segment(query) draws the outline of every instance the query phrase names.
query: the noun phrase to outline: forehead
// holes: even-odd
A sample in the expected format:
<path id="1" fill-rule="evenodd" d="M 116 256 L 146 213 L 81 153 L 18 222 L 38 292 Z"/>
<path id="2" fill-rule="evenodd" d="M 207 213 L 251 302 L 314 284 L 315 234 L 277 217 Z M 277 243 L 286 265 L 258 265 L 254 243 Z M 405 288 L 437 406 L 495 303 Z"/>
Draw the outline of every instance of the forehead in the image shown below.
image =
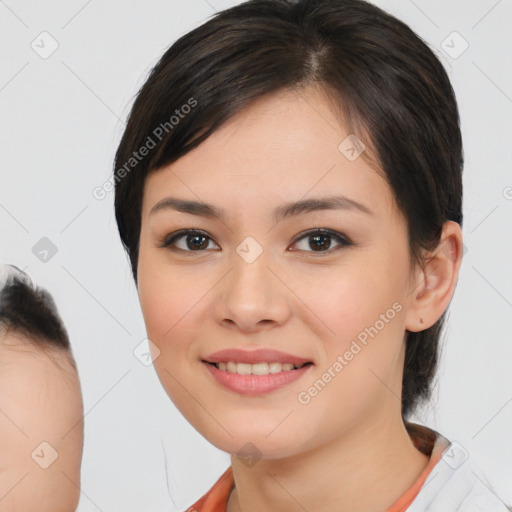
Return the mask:
<path id="1" fill-rule="evenodd" d="M 83 442 L 83 403 L 78 375 L 72 363 L 68 352 L 54 348 L 45 350 L 26 337 L 8 332 L 0 340 L 0 412 L 0 462 L 0 472 L 22 474 L 28 472 L 32 475 L 26 478 L 32 487 L 37 481 L 37 488 L 43 493 L 45 489 L 56 488 L 56 480 L 63 470 L 74 481 L 78 480 Z M 43 441 L 48 442 L 58 453 L 59 464 L 39 473 L 33 473 L 33 462 L 30 456 L 36 446 Z M 62 496 L 68 496 L 69 492 L 65 490 L 66 483 L 61 481 L 58 488 L 62 490 Z M 26 496 L 27 500 L 34 499 L 30 496 Z"/>
<path id="2" fill-rule="evenodd" d="M 48 346 L 42 346 L 40 342 L 18 331 L 2 329 L 0 331 L 0 384 L 2 379 L 8 377 L 10 372 L 22 371 L 29 372 L 34 372 L 34 376 L 43 377 L 57 373 L 66 376 L 76 377 L 77 373 L 76 369 L 72 361 L 72 357 L 68 351 L 54 347 Z"/>
<path id="3" fill-rule="evenodd" d="M 74 424 L 81 416 L 82 404 L 81 389 L 77 371 L 68 352 L 57 348 L 43 348 L 24 336 L 8 332 L 0 341 L 0 410 L 8 411 L 19 419 L 19 423 L 26 427 L 27 435 L 30 431 L 37 433 L 45 429 L 49 432 L 58 425 Z M 10 426 L 0 420 L 0 431 Z M 74 436 L 80 437 L 81 433 L 78 428 Z"/>
<path id="4" fill-rule="evenodd" d="M 348 132 L 323 91 L 317 88 L 281 91 L 259 98 L 248 107 L 231 118 L 199 146 L 168 166 L 150 173 L 146 180 L 143 197 L 143 217 L 147 217 L 151 208 L 166 195 L 180 195 L 184 198 L 198 200 L 214 200 L 226 209 L 247 210 L 252 206 L 259 209 L 267 205 L 310 197 L 326 196 L 336 191 L 357 201 L 375 204 L 383 210 L 393 207 L 393 197 L 383 173 L 370 166 L 363 157 L 347 158 L 346 147 L 354 141 L 353 134 Z M 358 152 L 364 148 L 355 146 Z"/>

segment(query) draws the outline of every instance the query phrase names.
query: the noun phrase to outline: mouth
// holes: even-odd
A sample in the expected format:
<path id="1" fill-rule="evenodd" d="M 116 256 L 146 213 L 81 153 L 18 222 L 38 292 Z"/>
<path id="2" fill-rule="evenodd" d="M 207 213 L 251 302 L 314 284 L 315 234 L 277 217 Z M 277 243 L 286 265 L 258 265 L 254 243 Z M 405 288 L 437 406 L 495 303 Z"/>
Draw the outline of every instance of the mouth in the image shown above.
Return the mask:
<path id="1" fill-rule="evenodd" d="M 214 362 L 203 360 L 203 362 L 213 366 L 222 372 L 235 373 L 241 375 L 256 375 L 258 376 L 272 374 L 296 370 L 313 364 L 312 362 L 308 362 L 296 364 L 289 362 L 282 363 L 277 361 L 250 363 L 231 361 L 224 361 Z"/>
<path id="2" fill-rule="evenodd" d="M 233 347 L 215 352 L 200 360 L 216 382 L 225 388 L 243 395 L 261 395 L 275 391 L 296 381 L 311 372 L 310 367 L 314 366 L 314 362 L 304 358 L 270 348 L 261 348 L 250 350 Z"/>

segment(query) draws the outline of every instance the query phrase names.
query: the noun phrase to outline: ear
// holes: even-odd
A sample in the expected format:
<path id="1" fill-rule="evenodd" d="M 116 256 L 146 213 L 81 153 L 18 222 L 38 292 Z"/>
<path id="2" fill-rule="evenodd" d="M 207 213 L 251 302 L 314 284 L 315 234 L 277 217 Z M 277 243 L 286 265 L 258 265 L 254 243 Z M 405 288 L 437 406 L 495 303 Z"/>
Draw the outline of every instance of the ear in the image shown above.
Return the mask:
<path id="1" fill-rule="evenodd" d="M 454 292 L 457 281 L 463 253 L 462 232 L 459 224 L 448 220 L 444 225 L 438 246 L 432 251 L 426 254 L 423 266 L 418 265 L 414 274 L 415 278 L 411 282 L 410 303 L 406 318 L 406 330 L 413 332 L 422 331 L 432 326 L 440 317 L 449 305 Z"/>

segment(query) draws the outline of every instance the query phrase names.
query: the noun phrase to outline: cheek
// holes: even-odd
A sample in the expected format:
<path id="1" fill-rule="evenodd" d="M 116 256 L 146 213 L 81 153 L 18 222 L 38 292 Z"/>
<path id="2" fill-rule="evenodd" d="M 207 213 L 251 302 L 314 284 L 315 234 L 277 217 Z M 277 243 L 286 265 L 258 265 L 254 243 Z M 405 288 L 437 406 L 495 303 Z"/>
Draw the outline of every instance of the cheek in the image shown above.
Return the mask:
<path id="1" fill-rule="evenodd" d="M 165 293 L 167 288 L 166 283 L 143 274 L 139 278 L 138 282 L 139 298 L 144 319 L 148 335 L 152 342 L 159 345 L 162 338 L 176 322 L 178 313 L 177 309 L 178 305 L 175 294 Z"/>
<path id="2" fill-rule="evenodd" d="M 166 332 L 178 321 L 181 308 L 178 298 L 183 290 L 178 273 L 165 272 L 161 270 L 162 265 L 154 255 L 141 248 L 138 265 L 138 294 L 145 323 L 149 338 L 157 345 Z"/>
<path id="3" fill-rule="evenodd" d="M 148 337 L 157 347 L 168 363 L 173 364 L 176 358 L 172 356 L 187 349 L 190 337 L 197 331 L 198 322 L 197 317 L 203 310 L 206 303 L 205 296 L 209 286 L 206 280 L 198 278 L 197 271 L 192 268 L 171 268 L 160 260 L 158 255 L 147 256 L 142 251 L 138 268 L 138 293 Z M 161 363 L 161 357 L 154 361 Z"/>
<path id="4" fill-rule="evenodd" d="M 385 314 L 389 310 L 389 316 L 395 318 L 397 310 L 400 306 L 393 307 L 393 303 L 402 303 L 405 289 L 402 278 L 397 273 L 368 262 L 349 268 L 333 269 L 332 272 L 316 275 L 315 281 L 307 282 L 301 277 L 302 283 L 298 283 L 296 289 L 301 289 L 300 296 L 305 298 L 305 301 L 315 315 L 320 318 L 329 329 L 327 338 L 341 345 L 352 339 L 369 327 L 379 322 L 381 314 Z"/>
<path id="5" fill-rule="evenodd" d="M 401 379 L 401 356 L 404 322 L 402 299 L 404 295 L 398 274 L 383 273 L 363 266 L 358 271 L 346 272 L 323 281 L 324 286 L 307 295 L 309 305 L 335 333 L 323 336 L 319 356 L 319 365 L 316 377 L 305 384 L 299 397 L 300 411 L 307 417 L 313 433 L 315 428 L 322 429 L 327 437 L 336 435 L 340 428 L 340 422 L 346 427 L 359 421 L 370 411 L 378 410 L 390 394 L 390 388 L 399 392 Z"/>
<path id="6" fill-rule="evenodd" d="M 366 260 L 362 258 L 360 264 L 337 270 L 317 281 L 317 287 L 309 286 L 308 304 L 330 329 L 328 336 L 324 335 L 319 357 L 319 372 L 323 381 L 328 383 L 319 396 L 311 399 L 311 409 L 323 423 L 336 427 L 336 421 L 330 412 L 331 408 L 338 411 L 340 417 L 353 414 L 355 418 L 364 411 L 374 408 L 375 400 L 382 400 L 382 393 L 390 393 L 382 381 L 389 387 L 399 389 L 400 373 L 400 361 L 404 330 L 404 301 L 407 294 L 406 279 L 400 270 L 400 258 L 394 266 L 390 257 L 389 263 Z"/>

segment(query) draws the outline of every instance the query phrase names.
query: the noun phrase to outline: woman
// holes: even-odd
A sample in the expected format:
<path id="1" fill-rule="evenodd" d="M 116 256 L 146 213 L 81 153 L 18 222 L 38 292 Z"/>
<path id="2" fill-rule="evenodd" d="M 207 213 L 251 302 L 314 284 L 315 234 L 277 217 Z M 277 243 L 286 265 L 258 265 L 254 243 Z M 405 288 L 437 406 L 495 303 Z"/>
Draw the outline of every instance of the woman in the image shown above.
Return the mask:
<path id="1" fill-rule="evenodd" d="M 444 316 L 455 289 L 462 256 L 462 145 L 456 100 L 447 75 L 432 51 L 402 22 L 362 0 L 253 0 L 221 12 L 177 41 L 155 66 L 135 101 L 115 159 L 116 217 L 121 238 L 128 252 L 159 378 L 170 398 L 195 429 L 218 448 L 231 454 L 231 466 L 189 511 L 331 510 L 370 511 L 508 510 L 478 474 L 466 452 L 435 431 L 408 421 L 418 406 L 429 397 L 437 365 L 439 339 Z"/>

